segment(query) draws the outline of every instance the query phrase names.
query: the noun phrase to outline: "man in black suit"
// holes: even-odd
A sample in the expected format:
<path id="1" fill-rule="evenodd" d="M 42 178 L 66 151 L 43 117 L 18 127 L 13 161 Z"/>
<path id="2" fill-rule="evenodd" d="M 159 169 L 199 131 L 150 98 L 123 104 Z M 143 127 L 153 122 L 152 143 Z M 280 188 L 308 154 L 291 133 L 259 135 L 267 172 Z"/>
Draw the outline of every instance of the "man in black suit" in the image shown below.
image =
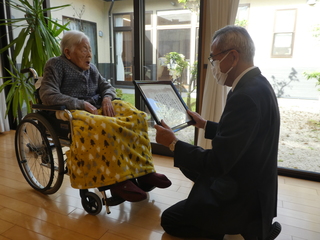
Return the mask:
<path id="1" fill-rule="evenodd" d="M 161 225 L 167 233 L 178 237 L 187 238 L 203 237 L 215 239 L 223 239 L 224 234 L 241 234 L 246 240 L 257 239 L 275 239 L 281 230 L 281 226 L 278 222 L 272 223 L 273 219 L 277 213 L 277 160 L 280 120 L 279 111 L 276 97 L 272 88 L 268 81 L 254 65 L 253 61 L 255 49 L 254 44 L 249 34 L 244 28 L 236 26 L 227 26 L 215 32 L 211 46 L 210 61 L 214 77 L 218 83 L 232 88 L 228 94 L 226 105 L 219 123 L 204 120 L 200 115 L 194 112 L 189 112 L 195 121 L 195 126 L 205 130 L 205 137 L 212 140 L 212 149 L 206 149 L 186 143 L 177 139 L 169 127 L 164 123 L 155 126 L 157 132 L 156 141 L 174 151 L 174 166 L 179 168 L 189 178 L 194 181 L 194 185 L 187 199 L 177 203 L 163 212 L 161 219 Z"/>

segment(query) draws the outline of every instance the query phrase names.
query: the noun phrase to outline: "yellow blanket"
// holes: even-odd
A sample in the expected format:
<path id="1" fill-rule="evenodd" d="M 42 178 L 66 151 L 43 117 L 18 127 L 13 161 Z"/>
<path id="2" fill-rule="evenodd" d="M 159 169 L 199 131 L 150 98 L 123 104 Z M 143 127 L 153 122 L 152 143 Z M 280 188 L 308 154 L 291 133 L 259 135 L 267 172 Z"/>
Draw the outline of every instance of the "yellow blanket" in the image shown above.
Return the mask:
<path id="1" fill-rule="evenodd" d="M 76 110 L 72 111 L 73 134 L 70 149 L 67 153 L 67 164 L 72 187 L 79 189 L 85 189 L 106 186 L 129 179 L 138 177 L 155 171 L 153 165 L 150 142 L 148 137 L 146 115 L 144 112 L 140 111 L 130 104 L 119 100 L 114 100 L 113 105 L 116 112 L 116 117 L 108 117 L 101 115 L 94 115 L 82 110 Z"/>

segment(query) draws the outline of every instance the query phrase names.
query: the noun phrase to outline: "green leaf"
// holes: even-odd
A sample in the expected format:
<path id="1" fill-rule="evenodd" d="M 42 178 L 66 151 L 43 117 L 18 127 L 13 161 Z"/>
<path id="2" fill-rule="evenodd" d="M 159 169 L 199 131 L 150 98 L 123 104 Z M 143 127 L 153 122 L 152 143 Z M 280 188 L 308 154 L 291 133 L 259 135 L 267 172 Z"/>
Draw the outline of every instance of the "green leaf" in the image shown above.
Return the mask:
<path id="1" fill-rule="evenodd" d="M 13 41 L 6 46 L 4 48 L 0 49 L 0 54 L 2 54 L 2 53 L 10 48 L 16 43 L 17 39 L 14 39 Z"/>
<path id="2" fill-rule="evenodd" d="M 28 31 L 25 30 L 29 30 L 27 28 L 23 28 L 20 33 L 18 37 L 16 39 L 16 43 L 14 51 L 14 56 L 18 56 L 24 44 L 27 39 Z"/>
<path id="3" fill-rule="evenodd" d="M 34 42 L 32 41 L 28 41 L 26 44 L 25 48 L 23 52 L 21 64 L 21 69 L 23 69 L 29 67 L 30 67 L 30 63 L 29 58 L 32 47 Z"/>
<path id="4" fill-rule="evenodd" d="M 13 98 L 11 105 L 12 103 L 12 109 L 13 109 L 12 113 L 14 118 L 17 118 L 18 112 L 20 110 L 19 103 L 20 98 L 20 94 L 16 94 L 18 95 L 14 95 Z"/>
<path id="5" fill-rule="evenodd" d="M 0 26 L 6 26 L 10 25 L 16 27 L 22 27 L 29 26 L 24 22 L 25 20 L 25 18 L 19 18 L 15 19 L 0 19 L 1 21 Z M 15 23 L 20 23 L 18 22 L 22 22 L 18 25 Z"/>
<path id="6" fill-rule="evenodd" d="M 44 12 L 54 10 L 59 10 L 63 8 L 65 8 L 71 6 L 71 4 L 64 4 L 66 5 L 62 5 L 48 8 L 43 9 Z"/>
<path id="7" fill-rule="evenodd" d="M 43 41 L 41 38 L 39 31 L 38 27 L 37 30 L 36 28 L 34 34 L 36 35 L 34 36 L 37 48 L 37 55 L 39 55 L 40 59 L 44 60 L 44 56 L 43 47 L 47 47 L 48 46 L 43 46 Z M 44 42 L 44 44 L 48 44 L 45 42 Z M 46 39 L 43 40 L 45 41 L 46 41 Z"/>
<path id="8" fill-rule="evenodd" d="M 24 0 L 19 0 L 19 2 L 23 5 L 24 5 L 25 8 L 30 8 L 31 10 L 32 6 L 29 2 L 30 1 Z M 33 1 L 34 3 L 38 1 L 36 0 Z M 12 0 L 8 0 L 10 1 Z"/>
<path id="9" fill-rule="evenodd" d="M 3 83 L 0 87 L 0 93 L 8 86 L 12 85 L 12 83 L 11 79 Z"/>

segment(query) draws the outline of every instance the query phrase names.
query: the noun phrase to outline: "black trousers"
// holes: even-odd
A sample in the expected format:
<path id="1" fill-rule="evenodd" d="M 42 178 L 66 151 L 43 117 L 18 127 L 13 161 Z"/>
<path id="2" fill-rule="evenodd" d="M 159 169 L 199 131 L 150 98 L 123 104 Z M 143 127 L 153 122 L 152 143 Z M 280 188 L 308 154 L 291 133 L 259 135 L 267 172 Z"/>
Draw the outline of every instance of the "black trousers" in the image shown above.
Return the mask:
<path id="1" fill-rule="evenodd" d="M 206 231 L 195 226 L 187 219 L 189 219 L 186 215 L 185 206 L 186 200 L 183 200 L 170 207 L 164 211 L 161 217 L 161 225 L 166 232 L 171 235 L 176 237 L 185 238 L 206 238 L 218 240 L 223 240 L 224 234 L 217 234 L 210 232 Z"/>
<path id="2" fill-rule="evenodd" d="M 218 240 L 223 240 L 224 234 L 217 234 L 210 232 L 206 231 L 195 226 L 187 219 L 191 219 L 186 215 L 188 214 L 185 210 L 185 206 L 186 200 L 183 200 L 170 207 L 164 211 L 161 217 L 161 225 L 166 232 L 171 235 L 182 238 L 206 238 Z M 180 168 L 181 172 L 188 178 L 194 182 L 197 178 L 199 174 L 189 171 Z"/>
<path id="3" fill-rule="evenodd" d="M 226 230 L 227 231 L 222 230 L 227 226 L 222 226 L 220 221 L 217 221 L 217 225 L 207 230 L 195 226 L 193 222 L 188 215 L 188 213 L 185 209 L 186 203 L 187 200 L 183 200 L 170 207 L 164 211 L 161 217 L 161 225 L 166 232 L 171 235 L 182 238 L 206 238 L 218 240 L 223 240 L 224 234 L 242 234 L 251 235 L 256 236 L 260 228 L 256 225 L 256 221 L 248 220 L 256 218 L 255 219 L 259 220 L 260 216 L 253 212 L 250 212 L 255 208 L 254 204 L 248 209 L 248 213 L 247 217 L 245 217 L 232 223 L 230 221 L 230 231 Z M 185 170 L 180 168 L 181 171 L 186 177 L 195 182 L 198 177 L 198 174 L 190 171 Z M 253 227 L 250 227 L 250 231 L 246 229 L 248 225 L 253 225 Z M 250 222 L 252 224 L 247 224 Z"/>

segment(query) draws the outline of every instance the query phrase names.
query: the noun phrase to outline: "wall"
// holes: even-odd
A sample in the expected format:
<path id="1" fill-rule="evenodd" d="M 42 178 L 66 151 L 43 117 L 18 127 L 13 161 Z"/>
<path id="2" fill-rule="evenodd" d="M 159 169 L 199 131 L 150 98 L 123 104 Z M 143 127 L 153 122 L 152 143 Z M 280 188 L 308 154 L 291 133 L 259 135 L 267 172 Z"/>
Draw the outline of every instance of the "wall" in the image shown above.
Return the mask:
<path id="1" fill-rule="evenodd" d="M 256 45 L 256 51 L 255 64 L 260 67 L 263 73 L 271 83 L 273 82 L 271 76 L 273 76 L 278 80 L 288 81 L 288 77 L 292 67 L 296 70 L 299 81 L 291 83 L 285 90 L 284 97 L 291 98 L 318 99 L 320 92 L 316 90 L 315 84 L 316 80 L 308 80 L 303 76 L 303 72 L 316 71 L 320 71 L 320 67 L 317 53 L 320 53 L 320 39 L 317 41 L 312 35 L 311 29 L 317 24 L 320 24 L 320 2 L 313 6 L 306 5 L 306 0 L 277 1 L 271 0 L 266 1 L 256 0 L 240 0 L 241 4 L 250 3 L 249 24 L 247 28 L 251 35 Z M 294 41 L 293 54 L 291 58 L 271 58 L 271 52 L 273 37 L 273 30 L 275 15 L 275 11 L 279 9 L 290 9 L 295 7 L 297 11 L 295 34 Z"/>
<path id="2" fill-rule="evenodd" d="M 109 62 L 110 58 L 109 43 L 109 27 L 108 12 L 111 4 L 102 0 L 81 0 L 71 2 L 63 0 L 51 0 L 51 7 L 67 4 L 71 3 L 71 6 L 59 11 L 52 11 L 52 17 L 57 19 L 61 21 L 63 16 L 73 18 L 73 17 L 79 19 L 78 15 L 83 7 L 84 4 L 85 9 L 81 19 L 84 20 L 97 23 L 97 32 L 102 31 L 103 33 L 103 37 L 97 37 L 98 45 L 98 62 L 103 63 Z"/>

